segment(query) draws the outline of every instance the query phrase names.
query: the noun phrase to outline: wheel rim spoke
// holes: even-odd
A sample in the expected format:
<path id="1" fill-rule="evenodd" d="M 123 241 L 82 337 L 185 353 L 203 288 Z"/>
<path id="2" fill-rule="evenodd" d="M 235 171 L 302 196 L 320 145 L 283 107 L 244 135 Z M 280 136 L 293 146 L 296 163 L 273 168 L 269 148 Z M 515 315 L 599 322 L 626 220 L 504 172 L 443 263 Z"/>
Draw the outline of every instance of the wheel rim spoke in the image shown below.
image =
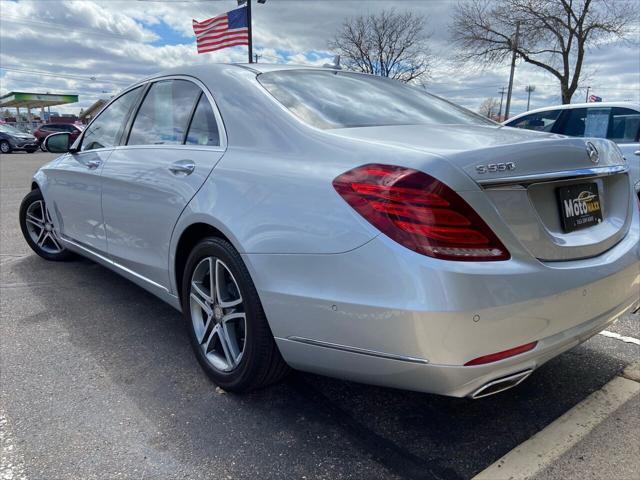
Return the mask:
<path id="1" fill-rule="evenodd" d="M 49 234 L 45 232 L 47 231 L 43 228 L 40 233 L 38 237 L 36 242 L 38 246 L 42 247 L 44 245 L 44 241 L 45 241 L 48 235 Z"/>
<path id="2" fill-rule="evenodd" d="M 55 247 L 56 249 L 61 250 L 62 248 L 58 242 L 55 235 L 51 233 L 48 235 L 51 242 Z"/>
<path id="3" fill-rule="evenodd" d="M 242 298 L 237 287 L 237 283 L 232 274 L 223 262 L 217 259 L 216 263 L 215 286 L 216 296 L 219 303 L 222 308 L 232 308 L 242 304 Z M 230 299 L 228 290 L 222 292 L 221 287 L 227 287 L 228 283 L 224 279 L 228 275 L 235 288 L 236 293 L 237 291 L 238 298 Z"/>
<path id="4" fill-rule="evenodd" d="M 235 367 L 235 358 L 232 352 L 228 333 L 221 323 L 216 326 L 217 329 L 216 334 L 217 332 L 218 339 L 223 351 L 224 356 L 229 367 L 231 368 Z"/>
<path id="5" fill-rule="evenodd" d="M 209 304 L 213 303 L 210 297 L 200 287 L 196 282 L 192 282 L 192 291 L 191 295 L 200 305 L 209 316 L 212 312 Z"/>
<path id="6" fill-rule="evenodd" d="M 36 217 L 32 214 L 31 213 L 27 213 L 26 221 L 42 228 L 44 228 L 44 221 L 41 219 Z"/>
<path id="7" fill-rule="evenodd" d="M 238 364 L 242 353 L 238 339 L 236 327 L 234 320 L 241 320 L 244 322 L 246 318 L 244 313 L 232 313 L 225 316 L 221 321 L 222 328 L 227 340 L 230 352 L 233 358 L 234 365 Z"/>
<path id="8" fill-rule="evenodd" d="M 200 345 L 203 347 L 205 354 L 208 352 L 209 346 L 215 334 L 216 329 L 217 325 L 210 329 L 211 324 L 213 323 L 212 316 L 208 317 L 204 327 L 203 333 L 199 341 Z"/>

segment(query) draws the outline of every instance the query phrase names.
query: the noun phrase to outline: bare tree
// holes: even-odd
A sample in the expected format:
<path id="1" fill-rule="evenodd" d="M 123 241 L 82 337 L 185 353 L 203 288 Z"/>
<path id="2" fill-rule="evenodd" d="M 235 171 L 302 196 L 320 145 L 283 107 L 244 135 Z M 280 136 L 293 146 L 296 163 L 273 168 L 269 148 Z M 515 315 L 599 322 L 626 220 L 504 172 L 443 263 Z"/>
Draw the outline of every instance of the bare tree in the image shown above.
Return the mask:
<path id="1" fill-rule="evenodd" d="M 411 12 L 399 13 L 392 9 L 380 13 L 356 17 L 347 19 L 329 44 L 330 48 L 340 55 L 344 65 L 348 69 L 392 78 L 406 82 L 410 82 L 428 74 L 430 57 L 427 43 L 429 36 L 425 31 L 425 17 Z"/>
<path id="2" fill-rule="evenodd" d="M 493 119 L 498 116 L 499 102 L 497 99 L 492 97 L 487 97 L 489 98 L 484 99 L 480 105 L 478 109 L 478 113 L 488 118 Z"/>
<path id="3" fill-rule="evenodd" d="M 562 103 L 569 103 L 578 86 L 586 53 L 590 47 L 597 47 L 600 43 L 617 38 L 624 38 L 630 33 L 638 15 L 637 3 L 625 0 L 502 0 L 498 2 L 491 0 L 471 0 L 458 3 L 456 7 L 452 27 L 452 35 L 462 49 L 461 60 L 480 62 L 484 64 L 499 64 L 506 60 L 514 50 L 519 58 L 548 72 L 560 81 Z"/>

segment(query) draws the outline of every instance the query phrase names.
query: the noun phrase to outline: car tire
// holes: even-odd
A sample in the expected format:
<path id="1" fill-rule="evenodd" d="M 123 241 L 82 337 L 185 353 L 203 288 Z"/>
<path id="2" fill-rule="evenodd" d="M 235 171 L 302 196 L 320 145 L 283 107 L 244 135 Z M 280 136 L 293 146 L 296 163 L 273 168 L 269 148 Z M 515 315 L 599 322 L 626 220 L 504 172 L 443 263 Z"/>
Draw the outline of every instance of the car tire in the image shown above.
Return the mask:
<path id="1" fill-rule="evenodd" d="M 65 261 L 72 258 L 73 254 L 62 245 L 57 232 L 54 226 L 42 195 L 39 189 L 34 189 L 24 197 L 20 207 L 19 216 L 20 225 L 24 238 L 32 250 L 42 258 L 53 261 Z"/>
<path id="2" fill-rule="evenodd" d="M 182 284 L 182 307 L 192 346 L 199 363 L 212 381 L 225 390 L 240 393 L 255 390 L 276 382 L 285 376 L 289 369 L 278 350 L 255 287 L 241 257 L 230 243 L 217 237 L 209 237 L 201 241 L 192 249 L 185 266 Z"/>
<path id="3" fill-rule="evenodd" d="M 1 140 L 3 141 L 0 141 L 0 152 L 3 153 L 8 154 L 6 153 L 11 153 L 12 149 L 12 148 L 9 142 L 5 140 Z"/>
<path id="4" fill-rule="evenodd" d="M 27 153 L 31 154 L 35 152 L 38 149 L 30 149 L 26 150 L 27 152 Z"/>

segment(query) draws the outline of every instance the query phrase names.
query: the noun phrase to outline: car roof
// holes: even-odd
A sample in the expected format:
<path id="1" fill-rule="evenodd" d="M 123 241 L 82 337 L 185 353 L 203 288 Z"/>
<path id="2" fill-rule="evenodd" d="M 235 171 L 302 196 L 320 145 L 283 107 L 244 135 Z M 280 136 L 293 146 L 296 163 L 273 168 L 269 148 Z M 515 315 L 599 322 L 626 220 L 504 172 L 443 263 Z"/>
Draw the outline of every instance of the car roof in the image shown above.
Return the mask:
<path id="1" fill-rule="evenodd" d="M 159 72 L 149 76 L 135 83 L 136 85 L 142 83 L 158 78 L 175 75 L 182 75 L 198 77 L 202 77 L 222 75 L 228 72 L 240 69 L 258 74 L 275 71 L 307 69 L 310 70 L 317 70 L 330 71 L 335 69 L 306 65 L 282 64 L 254 63 L 237 63 L 231 64 L 216 63 L 212 64 L 199 64 L 179 67 Z"/>
<path id="2" fill-rule="evenodd" d="M 587 108 L 620 107 L 629 108 L 640 112 L 640 104 L 632 102 L 592 102 L 588 103 L 576 103 L 553 106 L 544 107 L 527 111 L 510 118 L 503 123 L 507 123 L 524 116 L 530 114 L 550 111 L 580 108 Z"/>

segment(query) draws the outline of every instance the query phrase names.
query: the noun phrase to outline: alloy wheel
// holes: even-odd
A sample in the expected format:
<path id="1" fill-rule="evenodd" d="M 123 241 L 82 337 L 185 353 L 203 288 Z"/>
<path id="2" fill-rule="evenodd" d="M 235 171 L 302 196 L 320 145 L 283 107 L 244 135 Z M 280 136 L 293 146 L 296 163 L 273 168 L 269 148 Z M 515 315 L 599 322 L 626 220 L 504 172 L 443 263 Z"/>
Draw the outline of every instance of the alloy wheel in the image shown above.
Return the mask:
<path id="1" fill-rule="evenodd" d="M 9 153 L 11 149 L 11 148 L 8 142 L 4 141 L 5 142 L 0 142 L 0 151 L 3 153 Z"/>
<path id="2" fill-rule="evenodd" d="M 222 261 L 215 257 L 206 257 L 199 262 L 193 272 L 190 285 L 190 303 L 191 317 L 196 338 L 205 357 L 212 367 L 219 371 L 227 373 L 233 370 L 239 365 L 244 353 L 246 336 L 246 315 L 239 286 L 228 266 Z"/>
<path id="3" fill-rule="evenodd" d="M 45 204 L 42 200 L 37 200 L 29 205 L 26 212 L 26 223 L 28 232 L 33 242 L 46 253 L 53 254 L 61 253 L 64 249 L 62 246 L 49 212 Z"/>

